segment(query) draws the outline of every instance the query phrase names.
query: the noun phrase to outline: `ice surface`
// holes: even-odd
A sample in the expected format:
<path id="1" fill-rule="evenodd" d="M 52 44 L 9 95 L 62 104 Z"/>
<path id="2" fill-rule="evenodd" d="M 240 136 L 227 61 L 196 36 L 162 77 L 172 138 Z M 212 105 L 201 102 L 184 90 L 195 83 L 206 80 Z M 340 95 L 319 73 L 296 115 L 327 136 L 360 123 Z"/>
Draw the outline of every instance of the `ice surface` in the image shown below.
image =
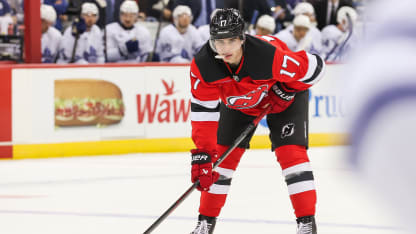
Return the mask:
<path id="1" fill-rule="evenodd" d="M 190 156 L 186 153 L 169 153 L 167 154 L 137 154 L 114 156 L 84 157 L 30 160 L 0 161 L 0 234 L 118 234 L 143 233 L 190 185 Z M 348 165 L 345 158 L 346 147 L 326 147 L 322 148 L 311 148 L 309 151 L 318 190 L 318 204 L 317 209 L 318 233 L 325 234 L 384 234 L 403 233 L 397 221 L 377 197 L 360 179 Z M 216 234 L 254 233 L 263 234 L 274 233 L 295 234 L 295 219 L 280 168 L 273 154 L 268 150 L 250 150 L 244 155 L 239 168 L 235 174 L 227 203 L 217 223 Z M 191 196 L 166 219 L 153 233 L 174 234 L 190 233 L 196 223 L 199 194 L 196 190 Z"/>

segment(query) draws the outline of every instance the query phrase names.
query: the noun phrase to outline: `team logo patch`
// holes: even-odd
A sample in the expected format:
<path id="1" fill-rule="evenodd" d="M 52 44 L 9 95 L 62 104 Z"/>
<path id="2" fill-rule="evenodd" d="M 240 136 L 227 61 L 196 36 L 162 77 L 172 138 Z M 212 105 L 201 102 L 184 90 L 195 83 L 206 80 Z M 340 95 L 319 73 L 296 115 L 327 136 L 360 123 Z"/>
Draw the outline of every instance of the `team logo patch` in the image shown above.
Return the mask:
<path id="1" fill-rule="evenodd" d="M 252 91 L 244 95 L 238 96 L 231 96 L 227 98 L 227 106 L 234 109 L 249 109 L 254 107 L 260 103 L 267 94 L 268 89 L 268 85 L 263 85 Z"/>
<path id="2" fill-rule="evenodd" d="M 292 136 L 294 134 L 295 130 L 295 125 L 294 123 L 290 123 L 285 125 L 284 125 L 282 129 L 281 137 L 282 139 L 286 137 Z"/>

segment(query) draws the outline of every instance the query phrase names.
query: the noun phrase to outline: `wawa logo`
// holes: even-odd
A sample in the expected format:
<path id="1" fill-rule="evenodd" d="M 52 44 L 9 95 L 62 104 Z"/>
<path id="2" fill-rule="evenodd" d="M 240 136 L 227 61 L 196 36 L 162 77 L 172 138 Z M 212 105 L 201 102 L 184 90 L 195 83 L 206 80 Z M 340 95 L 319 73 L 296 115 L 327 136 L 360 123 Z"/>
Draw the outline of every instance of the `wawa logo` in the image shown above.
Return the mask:
<path id="1" fill-rule="evenodd" d="M 155 94 L 138 94 L 136 97 L 137 101 L 138 119 L 138 123 L 144 123 L 146 115 L 147 117 L 147 122 L 152 124 L 155 120 L 160 123 L 181 122 L 187 122 L 190 112 L 190 108 L 191 104 L 189 99 L 179 98 L 175 98 L 173 95 L 178 92 L 173 85 L 175 85 L 174 81 L 168 82 L 162 79 L 161 81 L 166 91 L 162 94 L 157 93 Z"/>
<path id="2" fill-rule="evenodd" d="M 231 96 L 227 98 L 227 106 L 230 106 L 231 108 L 238 109 L 248 109 L 254 107 L 260 103 L 267 94 L 268 89 L 268 85 L 263 85 L 252 91 L 244 95 L 238 96 Z"/>

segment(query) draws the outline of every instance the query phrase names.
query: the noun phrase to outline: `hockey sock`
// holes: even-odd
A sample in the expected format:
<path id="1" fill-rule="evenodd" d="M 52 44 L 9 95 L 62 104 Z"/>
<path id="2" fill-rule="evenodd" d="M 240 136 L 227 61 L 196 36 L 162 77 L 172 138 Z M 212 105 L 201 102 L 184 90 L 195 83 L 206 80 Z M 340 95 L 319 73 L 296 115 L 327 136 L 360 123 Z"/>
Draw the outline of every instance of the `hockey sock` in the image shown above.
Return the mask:
<path id="1" fill-rule="evenodd" d="M 283 175 L 287 184 L 289 193 L 293 208 L 294 208 L 296 217 L 315 215 L 316 193 L 311 165 L 310 165 L 305 146 L 293 145 L 288 145 L 277 148 L 275 152 L 277 159 L 281 166 Z"/>
<path id="2" fill-rule="evenodd" d="M 206 216 L 214 217 L 218 217 L 223 206 L 224 206 L 228 192 L 230 187 L 233 174 L 238 165 L 242 155 L 246 150 L 242 148 L 235 148 L 231 153 L 215 170 L 220 174 L 220 178 L 211 186 L 209 191 L 201 193 L 199 213 Z M 228 148 L 228 146 L 218 145 L 217 147 L 218 155 L 222 155 Z"/>

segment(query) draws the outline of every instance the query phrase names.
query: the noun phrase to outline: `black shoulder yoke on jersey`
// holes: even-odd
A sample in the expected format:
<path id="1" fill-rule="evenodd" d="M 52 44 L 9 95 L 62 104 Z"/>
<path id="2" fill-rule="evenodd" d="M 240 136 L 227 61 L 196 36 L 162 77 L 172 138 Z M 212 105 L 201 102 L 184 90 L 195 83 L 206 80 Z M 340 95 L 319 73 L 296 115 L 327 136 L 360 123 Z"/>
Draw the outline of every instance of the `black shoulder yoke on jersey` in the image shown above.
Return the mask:
<path id="1" fill-rule="evenodd" d="M 276 48 L 267 42 L 247 34 L 243 53 L 244 59 L 242 67 L 238 75 L 240 78 L 249 77 L 254 80 L 266 80 L 272 78 L 272 67 Z M 195 56 L 195 62 L 200 72 L 203 79 L 208 83 L 223 79 L 227 77 L 231 77 L 231 75 L 224 63 L 221 59 L 215 59 L 215 54 L 207 42 Z"/>

